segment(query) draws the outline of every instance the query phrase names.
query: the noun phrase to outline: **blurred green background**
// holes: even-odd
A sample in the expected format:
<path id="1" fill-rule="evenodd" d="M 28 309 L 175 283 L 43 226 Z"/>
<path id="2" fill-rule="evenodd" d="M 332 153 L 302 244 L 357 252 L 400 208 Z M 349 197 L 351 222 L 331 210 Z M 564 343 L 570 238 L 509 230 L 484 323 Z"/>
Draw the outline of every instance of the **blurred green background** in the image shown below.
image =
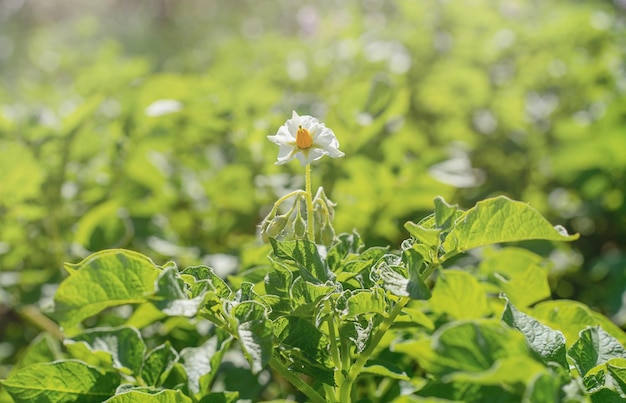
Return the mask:
<path id="1" fill-rule="evenodd" d="M 313 165 L 313 187 L 322 185 L 337 205 L 335 227 L 339 233 L 358 229 L 368 245 L 387 244 L 397 247 L 407 235 L 401 225 L 430 213 L 437 194 L 465 209 L 484 198 L 502 194 L 531 203 L 552 222 L 582 234 L 580 241 L 554 249 L 536 245 L 553 263 L 552 284 L 555 297 L 579 299 L 612 318 L 620 326 L 626 326 L 626 126 L 626 2 L 622 0 L 486 1 L 323 0 L 309 3 L 294 1 L 107 0 L 93 1 L 0 0 L 0 379 L 39 330 L 22 319 L 22 308 L 33 304 L 45 307 L 63 275 L 62 262 L 75 262 L 94 251 L 115 247 L 134 249 L 151 256 L 159 265 L 173 259 L 181 266 L 204 263 L 225 271 L 246 269 L 245 251 L 259 249 L 257 225 L 279 195 L 303 186 L 303 170 L 297 162 L 275 167 L 277 148 L 266 139 L 295 111 L 318 117 L 335 131 L 346 157 L 321 160 Z"/>

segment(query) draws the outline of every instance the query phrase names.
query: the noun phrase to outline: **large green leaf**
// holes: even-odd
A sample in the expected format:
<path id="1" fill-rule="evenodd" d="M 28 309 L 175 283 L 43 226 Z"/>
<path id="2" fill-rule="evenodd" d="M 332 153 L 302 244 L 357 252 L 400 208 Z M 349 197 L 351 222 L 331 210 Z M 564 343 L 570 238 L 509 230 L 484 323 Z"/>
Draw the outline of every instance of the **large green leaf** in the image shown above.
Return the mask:
<path id="1" fill-rule="evenodd" d="M 529 383 L 523 397 L 522 403 L 552 403 L 560 401 L 561 385 L 558 377 L 554 376 L 554 374 L 544 372 L 535 376 Z"/>
<path id="2" fill-rule="evenodd" d="M 195 395 L 207 393 L 210 391 L 210 385 L 216 374 L 223 355 L 230 344 L 231 338 L 222 332 L 218 332 L 198 347 L 188 347 L 183 349 L 179 354 L 181 363 L 185 370 L 187 377 L 187 384 L 189 391 Z"/>
<path id="3" fill-rule="evenodd" d="M 521 335 L 503 327 L 496 321 L 479 321 L 454 322 L 441 328 L 433 337 L 433 348 L 437 355 L 445 359 L 448 364 L 454 362 L 452 369 L 471 372 L 481 372 L 490 369 L 497 360 L 508 357 L 528 356 L 528 351 Z"/>
<path id="4" fill-rule="evenodd" d="M 352 294 L 347 298 L 345 311 L 341 313 L 346 319 L 354 318 L 359 315 L 372 313 L 385 314 L 389 305 L 389 301 L 385 298 L 385 294 L 383 289 L 379 287 L 367 290 L 360 290 Z"/>
<path id="5" fill-rule="evenodd" d="M 440 237 L 442 230 L 438 228 L 427 228 L 422 226 L 422 225 L 411 222 L 407 222 L 404 226 L 410 234 L 420 242 L 431 247 L 436 247 L 440 242 Z"/>
<path id="6" fill-rule="evenodd" d="M 281 263 L 270 258 L 271 265 L 265 278 L 265 288 L 268 294 L 276 295 L 282 298 L 289 298 L 289 290 L 293 281 L 293 275 L 291 271 Z"/>
<path id="7" fill-rule="evenodd" d="M 608 361 L 606 365 L 609 373 L 612 377 L 615 387 L 620 391 L 622 396 L 626 397 L 626 357 L 622 358 L 614 358 Z"/>
<path id="8" fill-rule="evenodd" d="M 569 367 L 566 357 L 566 351 L 565 338 L 562 333 L 542 324 L 535 319 L 519 311 L 507 300 L 504 312 L 503 311 L 502 319 L 506 324 L 521 331 L 525 338 L 531 349 L 538 353 L 545 362 L 556 362 L 565 368 Z"/>
<path id="9" fill-rule="evenodd" d="M 79 361 L 67 360 L 48 363 L 39 363 L 28 366 L 12 374 L 8 379 L 1 381 L 3 386 L 17 403 L 54 403 L 79 401 L 84 402 L 101 402 L 114 394 L 120 382 L 120 376 L 116 373 L 102 373 L 97 369 Z"/>
<path id="10" fill-rule="evenodd" d="M 435 209 L 434 215 L 435 223 L 436 227 L 441 229 L 445 231 L 449 229 L 453 224 L 456 217 L 459 212 L 456 205 L 451 205 L 447 203 L 443 197 L 438 196 L 434 199 Z"/>
<path id="11" fill-rule="evenodd" d="M 68 265 L 71 275 L 60 284 L 54 296 L 55 312 L 64 326 L 69 327 L 76 325 L 86 318 L 96 314 L 107 308 L 118 305 L 140 303 L 145 302 L 148 294 L 154 292 L 155 282 L 160 272 L 159 268 L 148 258 L 136 252 L 115 249 L 97 252 L 76 265 Z"/>
<path id="12" fill-rule="evenodd" d="M 255 301 L 245 301 L 233 307 L 231 314 L 237 321 L 237 336 L 246 357 L 250 363 L 253 373 L 257 374 L 264 368 L 272 357 L 273 347 L 273 339 L 272 322 L 268 319 L 266 307 Z"/>
<path id="13" fill-rule="evenodd" d="M 198 403 L 235 403 L 240 401 L 239 396 L 239 392 L 213 392 L 202 396 Z"/>
<path id="14" fill-rule="evenodd" d="M 105 403 L 191 403 L 192 401 L 189 397 L 185 396 L 180 390 L 164 390 L 153 393 L 148 393 L 136 390 L 132 390 L 117 395 L 105 401 Z"/>
<path id="15" fill-rule="evenodd" d="M 548 269 L 540 265 L 544 261 L 542 257 L 524 249 L 512 247 L 508 247 L 495 250 L 485 250 L 482 262 L 478 265 L 479 273 L 487 275 L 487 280 L 497 286 L 500 291 L 504 292 L 509 300 L 519 308 L 523 308 L 550 297 L 551 291 L 548 282 Z"/>
<path id="16" fill-rule="evenodd" d="M 92 329 L 71 339 L 70 342 L 83 342 L 92 351 L 102 351 L 110 354 L 113 366 L 130 374 L 138 375 L 142 365 L 146 347 L 140 334 L 136 329 L 128 327 L 120 327 L 118 328 L 102 328 Z"/>
<path id="17" fill-rule="evenodd" d="M 431 293 L 429 288 L 419 276 L 415 269 L 409 273 L 402 263 L 400 258 L 394 255 L 389 254 L 382 257 L 376 264 L 370 273 L 370 277 L 372 281 L 381 283 L 386 290 L 397 296 L 404 297 L 409 297 L 415 299 L 422 300 L 430 298 Z"/>
<path id="18" fill-rule="evenodd" d="M 478 281 L 473 276 L 466 272 L 457 270 L 448 270 L 443 271 L 434 288 L 430 302 L 433 311 L 441 314 L 445 314 L 454 319 L 475 319 L 483 317 L 491 312 L 487 300 L 485 291 Z"/>
<path id="19" fill-rule="evenodd" d="M 232 291 L 223 279 L 218 276 L 212 268 L 205 266 L 191 266 L 184 269 L 181 273 L 181 275 L 192 275 L 197 282 L 206 281 L 209 286 L 209 289 L 214 291 L 219 299 L 224 299 L 229 298 L 232 293 Z"/>
<path id="20" fill-rule="evenodd" d="M 334 278 L 334 274 L 327 269 L 319 254 L 315 243 L 305 240 L 283 241 L 278 241 L 272 238 L 271 243 L 276 257 L 283 259 L 293 260 L 298 266 L 302 275 L 307 281 L 316 282 L 325 282 L 330 279 Z"/>
<path id="21" fill-rule="evenodd" d="M 475 207 L 468 210 L 458 218 L 453 229 L 449 233 L 443 246 L 447 253 L 457 253 L 466 251 L 473 248 L 490 244 L 538 239 L 558 241 L 569 241 L 577 239 L 579 235 L 570 235 L 561 227 L 554 227 L 535 209 L 523 202 L 515 201 L 503 196 L 487 199 L 477 203 Z"/>
<path id="22" fill-rule="evenodd" d="M 172 347 L 168 340 L 164 343 L 156 347 L 148 353 L 142 367 L 141 376 L 147 384 L 153 386 L 159 386 L 162 378 L 166 377 L 169 372 L 172 368 L 174 364 L 178 359 L 178 353 Z"/>
<path id="23" fill-rule="evenodd" d="M 602 329 L 618 340 L 622 345 L 626 345 L 626 334 L 618 327 L 607 318 L 600 314 L 593 311 L 587 306 L 577 301 L 569 300 L 557 300 L 553 301 L 548 301 L 537 304 L 530 313 L 533 317 L 554 329 L 559 329 L 565 336 L 567 345 L 571 346 L 579 337 L 580 332 L 590 326 L 601 326 Z"/>
<path id="24" fill-rule="evenodd" d="M 451 381 L 457 381 L 483 385 L 510 385 L 513 387 L 519 387 L 519 385 L 526 385 L 531 379 L 544 371 L 545 367 L 540 363 L 528 356 L 512 356 L 498 359 L 497 359 L 488 370 L 476 372 L 456 372 L 449 375 L 444 379 Z"/>
<path id="25" fill-rule="evenodd" d="M 612 358 L 626 358 L 626 348 L 617 340 L 598 326 L 584 329 L 580 334 L 580 337 L 568 351 L 568 355 L 572 358 L 577 369 L 581 376 L 586 375 L 588 371 L 597 366 L 605 363 Z"/>
<path id="26" fill-rule="evenodd" d="M 177 316 L 194 317 L 198 312 L 204 301 L 204 295 L 203 293 L 191 299 L 184 290 L 185 286 L 184 282 L 178 273 L 178 269 L 174 266 L 165 268 L 158 278 L 156 285 L 156 292 L 154 296 L 154 304 L 164 313 L 171 316 Z"/>
<path id="27" fill-rule="evenodd" d="M 328 363 L 328 348 L 329 342 L 327 337 L 315 326 L 308 320 L 293 316 L 288 316 L 279 318 L 275 320 L 273 329 L 276 340 L 283 349 L 288 351 L 293 354 L 294 358 L 298 360 L 303 367 L 300 372 L 304 372 L 304 367 L 325 367 Z"/>

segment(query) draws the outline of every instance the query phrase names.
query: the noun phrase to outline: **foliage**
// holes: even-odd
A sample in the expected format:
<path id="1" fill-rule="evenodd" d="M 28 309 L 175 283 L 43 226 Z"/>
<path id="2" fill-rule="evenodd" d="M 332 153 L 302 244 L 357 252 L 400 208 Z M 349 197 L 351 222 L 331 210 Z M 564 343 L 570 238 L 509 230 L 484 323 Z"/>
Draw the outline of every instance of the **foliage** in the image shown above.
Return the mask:
<path id="1" fill-rule="evenodd" d="M 626 238 L 624 134 L 624 2 L 480 0 L 466 4 L 436 1 L 345 1 L 323 0 L 307 5 L 282 0 L 209 2 L 199 0 L 135 2 L 69 0 L 60 4 L 33 0 L 0 2 L 0 372 L 1 379 L 29 363 L 85 357 L 61 347 L 51 337 L 63 337 L 45 311 L 59 286 L 82 291 L 67 261 L 79 261 L 101 250 L 123 248 L 137 251 L 159 261 L 175 260 L 181 267 L 212 266 L 234 293 L 249 281 L 263 295 L 266 248 L 258 245 L 254 232 L 273 201 L 301 185 L 283 170 L 269 165 L 275 153 L 266 140 L 292 111 L 319 116 L 339 135 L 346 158 L 319 166 L 320 182 L 338 204 L 334 224 L 339 232 L 360 231 L 363 244 L 375 249 L 400 244 L 408 231 L 423 242 L 435 240 L 442 232 L 403 222 L 426 215 L 436 194 L 467 208 L 499 194 L 528 202 L 551 221 L 583 235 L 576 243 L 549 248 L 535 240 L 523 241 L 520 248 L 486 248 L 451 259 L 472 273 L 467 295 L 479 295 L 476 281 L 490 294 L 485 305 L 463 304 L 433 289 L 432 316 L 462 317 L 467 305 L 476 313 L 499 318 L 492 295 L 504 292 L 514 308 L 563 333 L 568 345 L 579 339 L 580 326 L 611 326 L 594 312 L 599 310 L 620 326 L 625 327 L 626 256 L 621 240 Z M 199 301 L 162 289 L 161 303 L 142 304 L 127 327 L 139 329 L 148 344 L 162 338 L 143 353 L 168 341 L 161 354 L 181 354 L 186 347 L 210 336 L 183 313 L 194 312 Z M 97 300 L 76 301 L 58 297 L 55 320 L 68 321 L 78 310 L 85 329 L 123 326 L 128 317 L 116 304 L 128 304 L 145 299 L 130 276 L 102 314 Z M 164 285 L 177 276 L 157 266 L 140 279 L 144 291 L 155 292 L 155 275 Z M 87 271 L 81 275 L 95 298 L 107 280 Z M 233 391 L 244 378 L 231 375 L 211 381 Z M 460 239 L 470 251 L 482 235 L 465 228 Z M 594 377 L 617 380 L 620 367 L 610 364 Z M 379 275 L 402 286 L 404 270 L 397 268 Z M 432 288 L 413 281 L 410 295 L 426 295 Z M 450 275 L 440 287 L 457 287 L 466 279 Z M 82 371 L 100 377 L 100 362 L 90 362 Z M 372 307 L 388 299 L 355 295 L 352 304 L 370 297 Z M 555 385 L 555 377 L 541 376 L 537 385 Z M 550 295 L 584 302 L 545 302 Z M 227 350 L 228 338 L 205 349 Z M 382 368 L 371 366 L 371 378 L 380 379 Z M 182 377 L 186 370 L 177 366 L 169 373 Z M 274 261 L 287 259 L 284 244 Z M 126 398 L 130 400 L 147 390 L 132 390 Z M 240 374 L 238 364 L 228 363 L 232 374 Z M 440 305 L 450 305 L 457 311 L 444 312 Z M 495 232 L 489 242 L 503 241 Z M 116 275 L 131 275 L 118 267 Z"/>
<path id="2" fill-rule="evenodd" d="M 429 397 L 449 401 L 516 401 L 541 402 L 618 401 L 626 396 L 626 334 L 608 320 L 583 305 L 564 300 L 539 302 L 547 298 L 547 269 L 542 258 L 529 251 L 512 246 L 495 248 L 474 266 L 451 263 L 460 254 L 481 246 L 537 239 L 560 241 L 577 239 L 558 227 L 552 227 L 536 210 L 526 204 L 499 197 L 482 201 L 465 212 L 437 197 L 433 214 L 416 223 L 405 224 L 411 235 L 396 252 L 380 247 L 365 248 L 358 233 L 340 235 L 328 249 L 306 240 L 271 240 L 271 249 L 262 280 L 255 271 L 240 274 L 238 290 L 230 286 L 208 266 L 179 267 L 171 262 L 159 267 L 142 254 L 120 249 L 97 252 L 76 265 L 66 265 L 69 275 L 59 286 L 54 297 L 54 313 L 66 336 L 61 340 L 39 339 L 30 346 L 22 364 L 1 383 L 15 401 L 155 401 L 233 401 L 239 398 L 268 400 L 286 397 L 286 392 L 271 391 L 271 381 L 281 377 L 311 402 L 354 401 L 367 397 L 379 401 L 420 401 Z M 235 342 L 245 357 L 260 394 L 241 396 L 247 391 L 221 392 L 215 389 L 226 353 Z M 513 284 L 510 295 L 494 292 Z M 184 344 L 176 333 L 184 328 Z M 271 377 L 258 376 L 269 370 Z"/>

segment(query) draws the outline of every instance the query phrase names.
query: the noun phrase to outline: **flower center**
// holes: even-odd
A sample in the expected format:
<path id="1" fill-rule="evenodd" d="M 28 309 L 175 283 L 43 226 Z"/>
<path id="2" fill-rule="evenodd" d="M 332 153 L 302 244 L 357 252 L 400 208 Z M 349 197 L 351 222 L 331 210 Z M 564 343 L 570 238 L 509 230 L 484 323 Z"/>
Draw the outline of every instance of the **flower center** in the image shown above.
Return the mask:
<path id="1" fill-rule="evenodd" d="M 307 149 L 311 147 L 313 143 L 313 140 L 311 135 L 309 131 L 301 126 L 299 126 L 296 136 L 296 143 L 299 149 Z"/>

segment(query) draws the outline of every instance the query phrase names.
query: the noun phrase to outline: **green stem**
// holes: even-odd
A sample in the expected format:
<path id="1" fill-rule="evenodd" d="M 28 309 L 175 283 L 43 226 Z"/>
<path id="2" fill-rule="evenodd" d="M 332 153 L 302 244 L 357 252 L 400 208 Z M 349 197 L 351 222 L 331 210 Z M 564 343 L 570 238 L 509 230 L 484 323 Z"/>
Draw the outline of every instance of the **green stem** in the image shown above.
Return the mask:
<path id="1" fill-rule="evenodd" d="M 305 197 L 307 208 L 307 221 L 308 237 L 311 242 L 315 242 L 314 229 L 314 219 L 312 198 L 311 181 L 311 169 L 310 164 L 307 164 L 305 171 Z"/>
<path id="2" fill-rule="evenodd" d="M 337 369 L 341 370 L 342 364 L 340 357 L 335 331 L 335 327 L 334 318 L 332 314 L 327 317 L 327 325 L 329 330 L 330 348 L 334 363 Z M 328 304 L 328 301 L 325 302 Z"/>
<path id="3" fill-rule="evenodd" d="M 388 330 L 395 319 L 410 300 L 410 297 L 401 297 L 394 307 L 392 311 L 387 318 L 383 321 L 367 347 L 361 354 L 352 366 L 341 386 L 340 395 L 340 402 L 347 402 L 351 401 L 351 390 L 353 384 L 368 360 L 374 352 L 380 341 Z"/>
<path id="4" fill-rule="evenodd" d="M 335 328 L 335 322 L 333 312 L 327 318 L 327 323 L 329 335 L 330 343 L 329 347 L 331 354 L 335 367 L 335 381 L 337 385 L 341 385 L 343 378 L 342 372 L 343 368 L 343 363 L 341 359 Z M 326 300 L 325 303 L 327 310 L 330 304 L 328 300 Z M 336 397 L 334 390 L 332 396 L 334 400 Z M 327 395 L 327 399 L 330 399 L 331 395 Z"/>
<path id="5" fill-rule="evenodd" d="M 306 395 L 310 402 L 317 403 L 325 403 L 328 401 L 323 397 L 309 385 L 283 365 L 276 357 L 272 357 L 269 362 L 269 365 L 305 395 Z"/>
<path id="6" fill-rule="evenodd" d="M 296 195 L 298 195 L 304 193 L 302 190 L 296 190 L 294 191 L 289 193 L 285 195 L 280 198 L 275 202 L 271 211 L 268 215 L 269 216 L 276 213 L 281 203 L 290 198 Z"/>
<path id="7" fill-rule="evenodd" d="M 41 330 L 49 333 L 58 340 L 64 340 L 64 335 L 56 323 L 51 320 L 41 313 L 35 306 L 31 305 L 27 305 L 18 309 L 17 312 L 20 316 Z"/>

